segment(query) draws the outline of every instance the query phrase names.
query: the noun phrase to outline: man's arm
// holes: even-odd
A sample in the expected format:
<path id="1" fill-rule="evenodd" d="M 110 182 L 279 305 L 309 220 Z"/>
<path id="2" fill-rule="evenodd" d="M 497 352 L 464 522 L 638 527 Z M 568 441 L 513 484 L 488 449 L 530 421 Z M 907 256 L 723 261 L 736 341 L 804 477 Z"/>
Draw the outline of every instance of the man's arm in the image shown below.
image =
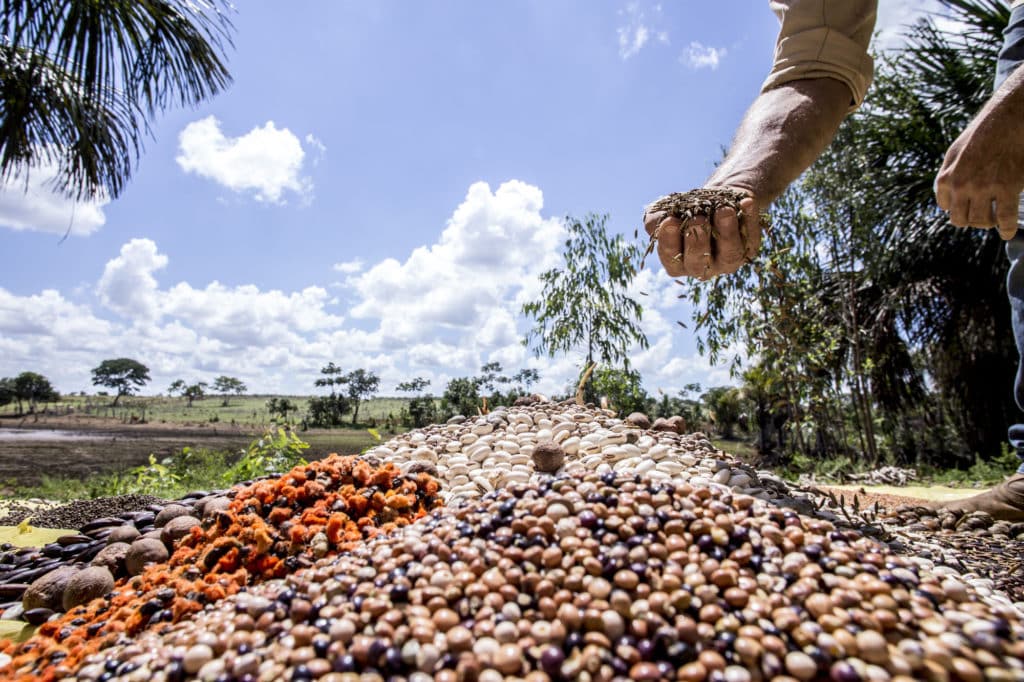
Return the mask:
<path id="1" fill-rule="evenodd" d="M 1012 239 L 1018 229 L 1018 206 L 1024 183 L 1024 133 L 1021 128 L 1024 117 L 1024 69 L 1018 68 L 1005 81 L 949 149 L 936 180 L 935 190 L 938 205 L 949 212 L 951 224 L 963 227 L 991 227 L 997 225 L 1003 239 Z"/>
<path id="2" fill-rule="evenodd" d="M 772 0 L 769 4 L 781 21 L 773 65 L 763 89 L 745 115 L 724 161 L 709 179 L 704 187 L 729 187 L 745 191 L 749 198 L 741 202 L 746 234 L 741 234 L 738 217 L 732 208 L 722 208 L 712 219 L 714 231 L 704 218 L 693 219 L 685 225 L 660 213 L 645 214 L 645 229 L 658 240 L 658 256 L 671 276 L 687 275 L 701 278 L 731 273 L 759 250 L 760 238 L 758 209 L 766 206 L 815 161 L 831 141 L 845 115 L 861 102 L 872 78 L 873 64 L 867 50 L 877 11 L 877 0 Z"/>
<path id="3" fill-rule="evenodd" d="M 816 78 L 790 82 L 760 94 L 747 112 L 726 157 L 706 183 L 704 187 L 726 187 L 743 190 L 749 197 L 741 202 L 747 235 L 741 234 L 738 216 L 732 208 L 721 208 L 714 217 L 715 236 L 713 245 L 706 218 L 697 217 L 684 227 L 676 218 L 665 218 L 663 214 L 645 215 L 645 226 L 649 233 L 657 232 L 659 257 L 670 276 L 691 276 L 701 278 L 733 272 L 757 252 L 760 242 L 759 211 L 780 195 L 828 146 L 849 109 L 850 90 L 846 84 L 831 78 Z"/>

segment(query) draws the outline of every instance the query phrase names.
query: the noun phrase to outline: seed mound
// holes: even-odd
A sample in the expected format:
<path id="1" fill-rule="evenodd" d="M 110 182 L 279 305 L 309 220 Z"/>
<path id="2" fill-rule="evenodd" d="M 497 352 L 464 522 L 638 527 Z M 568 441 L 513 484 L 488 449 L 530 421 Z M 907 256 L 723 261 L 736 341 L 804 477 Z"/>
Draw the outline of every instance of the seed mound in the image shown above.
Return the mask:
<path id="1" fill-rule="evenodd" d="M 169 558 L 115 584 L 112 592 L 60 616 L 44 606 L 24 612 L 25 621 L 44 624 L 26 644 L 0 643 L 0 679 L 161 680 L 426 680 L 571 679 L 799 680 L 1024 679 L 1024 606 L 1002 593 L 1000 570 L 1012 579 L 1024 536 L 1024 525 L 913 509 L 889 513 L 800 489 L 717 450 L 705 437 L 664 419 L 666 430 L 642 429 L 605 410 L 543 400 L 401 434 L 358 458 L 335 457 L 227 491 L 197 491 L 177 501 L 202 520 L 171 546 Z M 97 518 L 36 552 L 0 552 L 0 596 L 20 598 L 31 576 L 62 566 L 75 570 L 93 559 L 126 521 L 162 548 L 152 524 L 164 504 L 114 518 Z M 558 444 L 565 460 L 555 473 L 543 472 L 532 459 L 543 443 Z M 99 560 L 120 576 L 118 551 Z"/>
<path id="2" fill-rule="evenodd" d="M 562 679 L 803 680 L 947 679 L 950 669 L 961 679 L 1017 679 L 1024 674 L 1024 627 L 1016 610 L 985 605 L 963 582 L 931 570 L 858 533 L 714 487 L 607 473 L 515 485 L 458 508 L 437 511 L 391 535 L 379 537 L 305 570 L 236 594 L 183 622 L 141 632 L 132 642 L 118 643 L 86 658 L 77 679 L 175 679 L 187 673 L 202 679 L 357 679 L 327 675 L 361 674 L 375 680 Z"/>

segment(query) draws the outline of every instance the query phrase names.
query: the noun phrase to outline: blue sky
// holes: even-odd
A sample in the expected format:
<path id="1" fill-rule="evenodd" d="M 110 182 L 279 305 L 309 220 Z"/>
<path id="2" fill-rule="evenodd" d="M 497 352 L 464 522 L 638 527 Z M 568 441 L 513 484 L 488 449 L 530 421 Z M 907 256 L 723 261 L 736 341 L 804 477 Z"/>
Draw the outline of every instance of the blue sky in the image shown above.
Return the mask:
<path id="1" fill-rule="evenodd" d="M 239 3 L 229 66 L 235 81 L 228 91 L 196 108 L 171 110 L 157 117 L 134 177 L 120 199 L 75 205 L 45 189 L 46 169 L 0 191 L 0 377 L 39 370 L 62 391 L 91 390 L 89 370 L 105 358 L 131 356 L 151 367 L 150 393 L 163 392 L 173 379 L 209 380 L 221 374 L 241 377 L 254 392 L 309 393 L 319 368 L 331 360 L 346 369 L 365 368 L 381 374 L 383 394 L 413 375 L 429 378 L 436 394 L 450 377 L 473 375 L 484 362 L 500 361 L 509 374 L 527 366 L 540 370 L 542 391 L 560 392 L 575 373 L 580 357 L 534 358 L 518 343 L 528 327 L 518 308 L 539 293 L 538 273 L 558 265 L 562 216 L 608 212 L 612 229 L 632 238 L 645 204 L 664 193 L 698 187 L 716 162 L 769 68 L 778 24 L 764 2 L 641 2 L 543 0 L 495 3 L 306 0 L 281 11 L 272 3 Z M 650 391 L 730 382 L 725 367 L 710 367 L 675 320 L 689 317 L 670 280 L 656 267 L 643 273 L 635 288 L 647 291 L 643 324 L 652 347 L 632 357 Z M 921 3 L 882 0 L 879 26 L 888 45 Z"/>

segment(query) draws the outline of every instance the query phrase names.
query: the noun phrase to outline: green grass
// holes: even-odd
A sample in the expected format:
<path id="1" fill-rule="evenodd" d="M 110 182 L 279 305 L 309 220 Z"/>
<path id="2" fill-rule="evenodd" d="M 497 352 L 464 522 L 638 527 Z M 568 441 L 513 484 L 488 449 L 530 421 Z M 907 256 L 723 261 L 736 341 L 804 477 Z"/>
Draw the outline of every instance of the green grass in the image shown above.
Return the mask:
<path id="1" fill-rule="evenodd" d="M 252 395 L 229 397 L 226 407 L 222 396 L 210 396 L 188 407 L 185 398 L 158 396 L 123 396 L 116 407 L 112 407 L 113 397 L 91 395 L 87 396 L 65 396 L 58 402 L 40 405 L 37 410 L 56 415 L 82 415 L 108 418 L 130 423 L 133 419 L 146 422 L 188 425 L 197 424 L 223 424 L 262 429 L 274 423 L 265 405 L 272 397 L 287 398 L 299 406 L 299 419 L 305 410 L 309 396 Z M 390 414 L 397 419 L 409 399 L 384 397 L 367 400 L 360 405 L 359 424 L 382 423 Z M 16 405 L 0 406 L 0 417 L 11 417 L 17 414 Z"/>

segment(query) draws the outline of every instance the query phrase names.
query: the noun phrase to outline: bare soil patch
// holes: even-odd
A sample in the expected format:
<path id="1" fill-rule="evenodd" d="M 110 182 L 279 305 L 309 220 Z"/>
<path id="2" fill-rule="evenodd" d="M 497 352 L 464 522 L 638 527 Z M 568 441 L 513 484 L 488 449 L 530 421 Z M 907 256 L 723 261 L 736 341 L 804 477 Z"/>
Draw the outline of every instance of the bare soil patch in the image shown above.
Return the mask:
<path id="1" fill-rule="evenodd" d="M 35 485 L 45 476 L 84 477 L 124 470 L 148 463 L 151 453 L 159 460 L 180 453 L 184 447 L 223 451 L 240 451 L 261 435 L 263 430 L 227 424 L 185 424 L 159 423 L 127 424 L 115 419 L 76 415 L 58 416 L 43 415 L 35 417 L 0 419 L 0 428 L 26 430 L 25 437 L 9 440 L 0 439 L 0 495 L 11 495 L 15 486 Z M 309 460 L 319 459 L 334 452 L 352 455 L 373 441 L 368 433 L 349 430 L 311 430 L 298 435 L 311 445 L 305 456 Z M 48 431 L 57 429 L 74 432 L 87 438 L 57 439 Z M 31 438 L 32 431 L 39 431 L 39 438 Z"/>

